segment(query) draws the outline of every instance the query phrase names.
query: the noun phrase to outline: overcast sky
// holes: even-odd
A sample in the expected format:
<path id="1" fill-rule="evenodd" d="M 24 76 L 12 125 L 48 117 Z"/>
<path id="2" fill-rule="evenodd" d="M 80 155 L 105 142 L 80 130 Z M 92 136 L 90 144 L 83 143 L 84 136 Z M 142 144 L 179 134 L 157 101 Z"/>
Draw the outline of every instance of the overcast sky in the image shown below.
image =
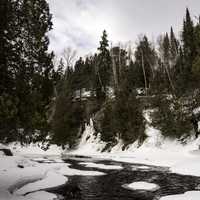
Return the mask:
<path id="1" fill-rule="evenodd" d="M 156 41 L 156 37 L 162 33 L 169 31 L 172 25 L 175 31 L 178 35 L 182 26 L 182 22 L 185 12 L 187 6 L 190 10 L 191 16 L 194 18 L 200 14 L 200 0 L 48 0 L 53 18 L 54 29 L 50 32 L 50 49 L 55 51 L 57 55 L 60 54 L 64 48 L 70 46 L 78 51 L 78 54 L 82 56 L 94 51 L 97 47 L 103 30 L 106 29 L 110 40 L 115 44 L 121 42 L 136 41 L 140 33 L 147 34 L 150 39 Z"/>

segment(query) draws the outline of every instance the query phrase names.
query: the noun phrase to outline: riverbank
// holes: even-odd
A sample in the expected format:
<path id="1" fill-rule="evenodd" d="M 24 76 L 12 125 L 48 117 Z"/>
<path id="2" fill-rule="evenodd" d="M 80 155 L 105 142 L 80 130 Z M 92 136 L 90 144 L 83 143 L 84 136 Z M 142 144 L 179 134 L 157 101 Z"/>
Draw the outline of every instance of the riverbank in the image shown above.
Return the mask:
<path id="1" fill-rule="evenodd" d="M 13 152 L 13 156 L 7 156 L 2 153 L 0 155 L 0 195 L 0 200 L 52 200 L 59 199 L 57 195 L 51 192 L 64 185 L 68 182 L 68 177 L 73 176 L 102 176 L 106 174 L 99 171 L 76 170 L 76 169 L 70 168 L 70 164 L 66 163 L 61 159 L 61 155 L 62 149 L 55 146 L 51 146 L 49 150 L 45 151 L 39 148 L 38 144 L 22 147 L 17 144 L 12 144 L 5 146 L 0 144 L 0 148 L 9 149 Z"/>
<path id="2" fill-rule="evenodd" d="M 188 138 L 184 143 L 177 140 L 173 140 L 165 138 L 163 138 L 159 131 L 155 129 L 148 124 L 146 126 L 146 134 L 148 137 L 143 144 L 139 146 L 137 141 L 133 144 L 129 145 L 124 151 L 123 149 L 123 143 L 119 140 L 117 145 L 112 148 L 110 152 L 101 152 L 105 147 L 105 143 L 101 141 L 99 135 L 95 136 L 94 131 L 92 120 L 89 125 L 86 125 L 85 131 L 76 150 L 63 152 L 66 155 L 72 155 L 89 156 L 98 158 L 109 159 L 116 161 L 145 164 L 149 165 L 169 167 L 171 172 L 185 175 L 200 176 L 200 152 L 199 148 L 200 142 L 200 138 L 196 139 L 192 138 Z M 149 121 L 148 115 L 146 115 L 146 119 Z"/>
<path id="3" fill-rule="evenodd" d="M 1 147 L 11 149 L 14 155 L 12 156 L 5 156 L 2 152 L 0 155 L 0 190 L 0 199 L 5 200 L 36 200 L 41 199 L 48 200 L 52 200 L 56 198 L 56 195 L 48 192 L 43 191 L 43 189 L 55 187 L 59 185 L 65 184 L 67 182 L 67 178 L 61 174 L 57 173 L 58 170 L 68 165 L 62 162 L 56 162 L 56 155 L 60 155 L 60 151 L 59 148 L 52 147 L 48 152 L 43 151 L 36 145 L 31 145 L 28 147 L 22 147 L 17 144 L 12 144 L 8 147 L 1 144 Z M 52 159 L 55 162 L 43 164 L 38 163 L 36 157 L 40 156 L 41 157 L 45 155 L 51 155 Z"/>

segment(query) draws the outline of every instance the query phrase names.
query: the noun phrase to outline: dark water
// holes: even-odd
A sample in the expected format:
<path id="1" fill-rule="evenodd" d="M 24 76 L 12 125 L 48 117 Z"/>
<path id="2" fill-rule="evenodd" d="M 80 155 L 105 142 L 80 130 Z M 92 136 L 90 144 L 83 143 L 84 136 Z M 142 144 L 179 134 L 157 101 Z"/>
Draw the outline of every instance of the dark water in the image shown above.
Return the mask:
<path id="1" fill-rule="evenodd" d="M 132 200 L 156 200 L 163 196 L 175 194 L 183 193 L 190 190 L 194 190 L 200 183 L 200 177 L 186 176 L 170 173 L 166 168 L 149 166 L 151 167 L 148 170 L 138 169 L 135 172 L 132 168 L 135 166 L 141 166 L 138 164 L 132 164 L 122 163 L 110 161 L 95 161 L 96 163 L 116 165 L 124 166 L 122 170 L 107 170 L 92 168 L 85 167 L 79 164 L 80 160 L 68 159 L 67 158 L 66 162 L 71 164 L 71 168 L 82 170 L 92 170 L 101 171 L 107 174 L 103 176 L 77 176 L 67 177 L 70 179 L 66 185 L 56 189 L 55 191 L 50 191 L 62 195 L 67 200 Z M 136 182 L 134 181 L 143 181 L 157 184 L 161 188 L 154 192 L 144 191 L 135 191 L 127 189 L 121 186 L 128 183 Z M 84 158 L 81 159 L 84 160 Z"/>

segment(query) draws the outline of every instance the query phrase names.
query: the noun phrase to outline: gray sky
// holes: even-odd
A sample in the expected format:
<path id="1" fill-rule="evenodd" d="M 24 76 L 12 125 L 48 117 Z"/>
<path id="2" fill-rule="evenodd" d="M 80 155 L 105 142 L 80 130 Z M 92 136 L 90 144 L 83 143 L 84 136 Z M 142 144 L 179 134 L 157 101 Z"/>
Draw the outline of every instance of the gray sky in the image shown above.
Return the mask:
<path id="1" fill-rule="evenodd" d="M 162 33 L 170 30 L 171 24 L 178 36 L 181 29 L 186 7 L 190 9 L 191 16 L 194 18 L 200 14 L 200 0 L 48 0 L 53 18 L 54 28 L 50 33 L 50 49 L 55 51 L 57 55 L 60 54 L 64 48 L 70 46 L 78 51 L 78 54 L 82 56 L 92 52 L 97 48 L 103 30 L 106 29 L 110 40 L 115 44 L 119 42 L 124 43 L 130 41 L 135 42 L 141 33 L 147 34 L 150 39 L 156 41 L 156 37 Z"/>

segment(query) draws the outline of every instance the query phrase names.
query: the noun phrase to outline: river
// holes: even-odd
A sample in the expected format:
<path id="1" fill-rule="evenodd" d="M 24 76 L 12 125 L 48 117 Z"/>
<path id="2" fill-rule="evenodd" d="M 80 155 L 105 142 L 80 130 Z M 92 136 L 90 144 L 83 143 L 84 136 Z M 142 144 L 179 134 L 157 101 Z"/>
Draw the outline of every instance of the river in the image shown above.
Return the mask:
<path id="1" fill-rule="evenodd" d="M 107 175 L 99 176 L 73 176 L 69 177 L 68 176 L 69 180 L 66 185 L 60 187 L 49 191 L 60 195 L 60 199 L 69 200 L 158 200 L 162 196 L 184 193 L 184 192 L 192 190 L 197 190 L 197 188 L 200 184 L 200 177 L 188 176 L 170 173 L 168 169 L 163 167 L 147 166 L 142 165 L 138 164 L 116 162 L 107 160 L 96 160 L 85 158 L 74 158 L 65 158 L 64 161 L 71 164 L 71 168 L 82 170 L 87 170 L 104 172 Z M 155 191 L 135 190 L 131 190 L 124 187 L 122 185 L 134 182 L 138 182 L 139 181 L 154 183 L 159 186 L 159 189 Z M 120 170 L 113 170 L 99 169 L 85 166 L 80 164 L 80 162 L 89 161 L 95 163 L 109 165 L 119 165 L 124 168 Z"/>

